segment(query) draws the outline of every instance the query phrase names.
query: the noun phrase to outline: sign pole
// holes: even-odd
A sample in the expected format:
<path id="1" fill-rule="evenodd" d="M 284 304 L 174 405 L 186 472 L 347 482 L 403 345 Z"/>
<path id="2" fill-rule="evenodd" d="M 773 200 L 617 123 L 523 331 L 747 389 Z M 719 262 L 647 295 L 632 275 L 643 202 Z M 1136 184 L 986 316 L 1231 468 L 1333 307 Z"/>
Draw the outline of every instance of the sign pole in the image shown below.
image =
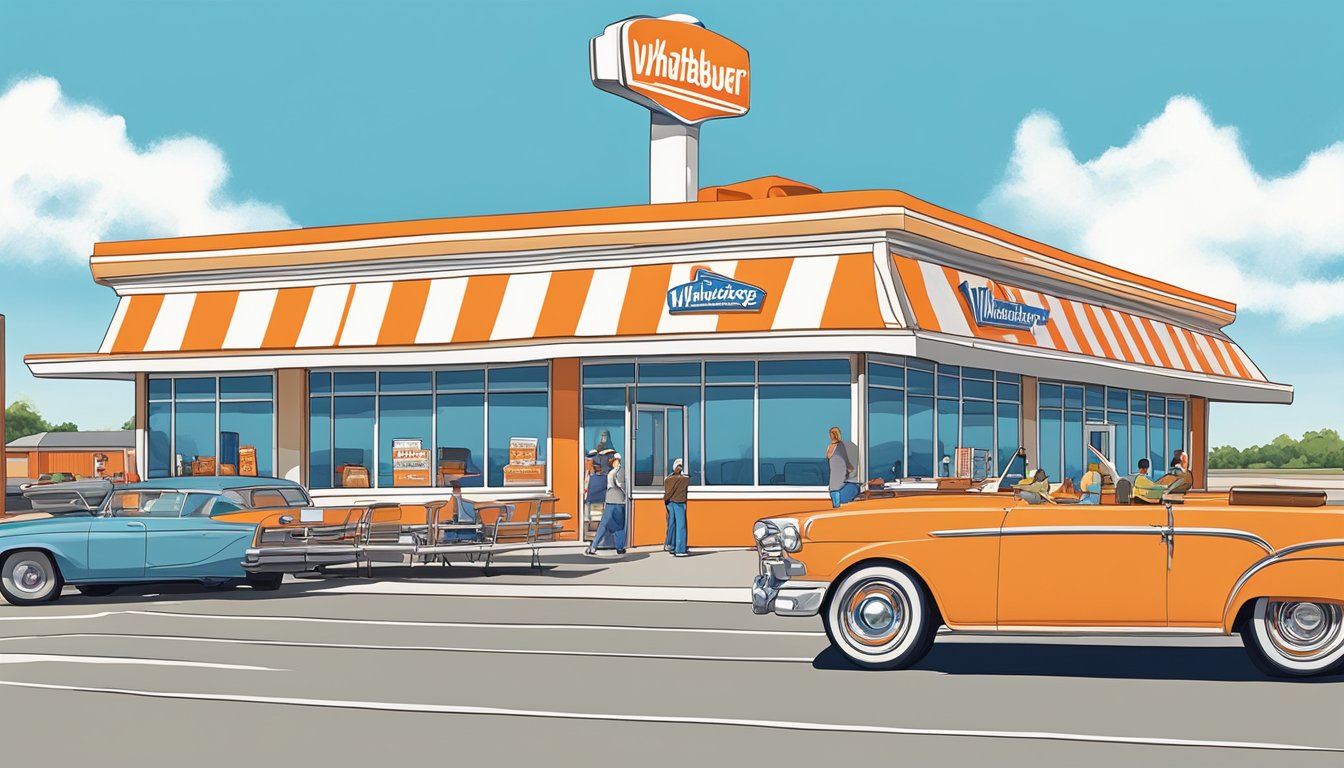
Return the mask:
<path id="1" fill-rule="evenodd" d="M 650 110 L 650 204 L 689 202 L 696 201 L 698 194 L 698 159 L 699 125 L 688 125 L 660 112 Z"/>
<path id="2" fill-rule="evenodd" d="M 6 429 L 5 420 L 6 399 L 5 394 L 5 380 L 6 376 L 5 369 L 5 316 L 0 313 L 0 443 L 6 442 L 2 439 Z M 7 483 L 7 455 L 5 461 L 0 463 L 0 487 L 3 487 L 3 493 L 0 493 L 0 516 L 6 515 L 6 497 L 8 492 Z"/>

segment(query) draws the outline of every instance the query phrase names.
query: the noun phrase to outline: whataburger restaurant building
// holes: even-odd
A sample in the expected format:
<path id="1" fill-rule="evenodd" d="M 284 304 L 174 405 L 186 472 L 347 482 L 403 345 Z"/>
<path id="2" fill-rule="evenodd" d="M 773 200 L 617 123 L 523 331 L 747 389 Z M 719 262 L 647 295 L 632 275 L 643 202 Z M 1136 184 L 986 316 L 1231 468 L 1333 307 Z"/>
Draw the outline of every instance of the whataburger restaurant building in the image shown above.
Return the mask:
<path id="1" fill-rule="evenodd" d="M 938 477 L 957 471 L 945 461 L 959 447 L 986 450 L 997 474 L 1019 446 L 1055 480 L 1082 475 L 1088 442 L 1104 447 L 1122 469 L 1185 447 L 1203 485 L 1209 401 L 1290 403 L 1291 387 L 1271 382 L 1221 329 L 1235 318 L 1233 305 L 1060 251 L 895 191 L 819 192 L 798 182 L 769 178 L 702 191 L 697 202 L 374 224 L 98 244 L 90 261 L 94 278 L 121 296 L 100 350 L 87 354 L 31 355 L 26 361 L 35 376 L 135 380 L 138 471 L 143 478 L 225 470 L 228 435 L 256 451 L 258 473 L 302 481 L 323 501 L 425 500 L 449 494 L 433 471 L 428 486 L 403 484 L 391 461 L 394 440 L 417 440 L 434 455 L 470 455 L 466 493 L 492 499 L 552 492 L 576 536 L 586 455 L 602 441 L 626 453 L 634 482 L 634 543 L 660 543 L 665 530 L 659 481 L 673 458 L 685 457 L 692 482 L 689 522 L 691 545 L 747 544 L 753 519 L 827 504 L 826 430 L 837 425 L 858 445 L 862 478 Z M 520 438 L 536 440 L 535 465 L 512 472 L 510 450 Z M 343 487 L 349 465 L 367 468 L 367 487 Z"/>

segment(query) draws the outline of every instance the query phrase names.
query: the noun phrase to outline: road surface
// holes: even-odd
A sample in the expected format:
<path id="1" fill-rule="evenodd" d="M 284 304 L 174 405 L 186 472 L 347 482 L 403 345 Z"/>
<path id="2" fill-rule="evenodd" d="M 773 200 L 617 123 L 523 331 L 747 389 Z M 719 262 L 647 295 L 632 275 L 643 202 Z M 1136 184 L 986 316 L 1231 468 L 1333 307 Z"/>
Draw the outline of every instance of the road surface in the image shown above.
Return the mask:
<path id="1" fill-rule="evenodd" d="M 1309 683 L 1267 682 L 1250 665 L 1235 638 L 1175 638 L 1114 640 L 942 637 L 917 670 L 879 674 L 852 669 L 829 651 L 818 620 L 752 616 L 747 605 L 598 599 L 460 597 L 365 593 L 366 580 L 289 582 L 278 593 L 145 586 L 95 600 L 68 591 L 62 602 L 27 609 L 0 605 L 0 693 L 5 761 L 12 765 L 244 766 L 249 765 L 761 765 L 767 760 L 810 767 L 854 763 L 929 765 L 1131 766 L 1135 765 L 1332 766 L 1344 765 L 1344 730 L 1338 726 L 1344 677 Z"/>

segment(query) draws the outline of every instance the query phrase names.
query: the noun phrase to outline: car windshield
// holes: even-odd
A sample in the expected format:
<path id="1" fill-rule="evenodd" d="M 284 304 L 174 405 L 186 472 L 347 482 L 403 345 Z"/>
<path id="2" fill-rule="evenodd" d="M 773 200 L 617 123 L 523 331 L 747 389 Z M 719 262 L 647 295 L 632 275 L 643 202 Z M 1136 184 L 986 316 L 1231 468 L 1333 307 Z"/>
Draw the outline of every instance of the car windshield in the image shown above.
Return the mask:
<path id="1" fill-rule="evenodd" d="M 250 507 L 257 509 L 283 508 L 305 506 L 309 505 L 309 500 L 305 493 L 298 487 L 281 487 L 259 488 L 251 491 L 250 498 Z"/>
<path id="2" fill-rule="evenodd" d="M 171 517 L 198 515 L 212 496 L 208 494 L 194 493 L 157 489 L 147 490 L 123 490 L 112 493 L 103 509 L 104 514 L 114 516 L 138 516 Z"/>

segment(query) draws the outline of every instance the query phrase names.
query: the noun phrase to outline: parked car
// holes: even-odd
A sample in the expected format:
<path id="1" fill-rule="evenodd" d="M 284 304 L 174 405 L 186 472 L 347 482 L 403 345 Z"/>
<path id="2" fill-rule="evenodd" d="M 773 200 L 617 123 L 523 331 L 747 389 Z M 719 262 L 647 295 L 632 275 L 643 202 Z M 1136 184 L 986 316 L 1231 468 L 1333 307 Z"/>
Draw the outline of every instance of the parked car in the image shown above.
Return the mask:
<path id="1" fill-rule="evenodd" d="M 310 506 L 311 500 L 302 486 L 287 480 L 245 477 L 184 477 L 130 484 L 113 488 L 94 515 L 33 513 L 0 522 L 0 594 L 11 604 L 24 605 L 59 599 L 63 584 L 74 584 L 83 595 L 108 595 L 122 584 L 170 581 L 197 581 L 218 585 L 245 582 L 256 589 L 277 589 L 281 574 L 247 574 L 242 567 L 243 554 L 252 542 L 257 522 L 272 510 Z"/>
<path id="2" fill-rule="evenodd" d="M 87 513 L 91 513 L 99 509 L 113 488 L 113 484 L 109 480 L 99 479 L 28 483 L 21 487 L 22 494 L 27 500 L 30 508 L 35 511 L 56 513 L 82 510 Z"/>
<path id="3" fill-rule="evenodd" d="M 1030 504 L 1001 493 L 920 494 L 859 501 L 841 508 L 755 522 L 754 531 L 761 569 L 753 585 L 753 611 L 789 616 L 821 615 L 831 645 L 854 664 L 873 670 L 911 667 L 929 651 L 942 624 L 955 631 L 1014 633 L 1186 633 L 1239 634 L 1254 664 L 1275 676 L 1312 676 L 1338 670 L 1344 663 L 1344 509 L 1327 507 L 1324 491 L 1246 488 L 1223 494 L 1193 493 L 1159 504 Z"/>
<path id="4" fill-rule="evenodd" d="M 5 514 L 10 515 L 31 510 L 31 503 L 24 495 L 22 486 L 30 482 L 28 478 L 7 478 L 5 492 Z"/>

